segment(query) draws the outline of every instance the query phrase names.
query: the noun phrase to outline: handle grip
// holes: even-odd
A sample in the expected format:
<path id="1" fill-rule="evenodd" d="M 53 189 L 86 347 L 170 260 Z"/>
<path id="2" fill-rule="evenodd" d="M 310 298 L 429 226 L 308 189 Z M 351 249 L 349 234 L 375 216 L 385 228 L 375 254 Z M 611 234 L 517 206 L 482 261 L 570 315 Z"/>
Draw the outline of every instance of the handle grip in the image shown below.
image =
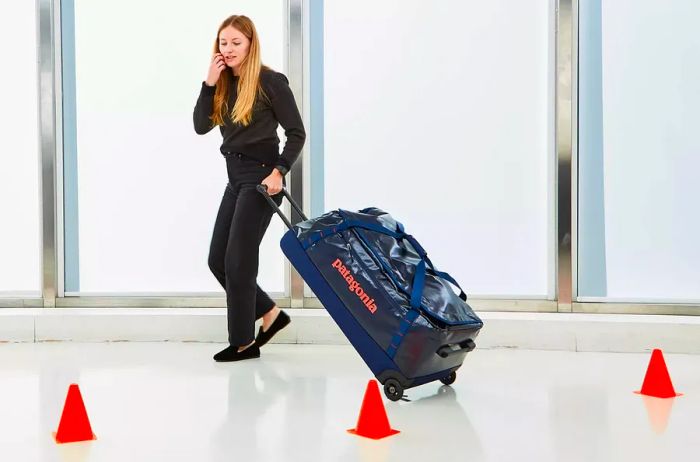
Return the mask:
<path id="1" fill-rule="evenodd" d="M 287 227 L 291 230 L 293 226 L 291 222 L 284 213 L 277 205 L 272 199 L 267 190 L 267 185 L 260 184 L 256 186 L 257 191 L 261 193 L 266 199 L 283 221 Z M 301 208 L 291 196 L 287 189 L 283 187 L 282 192 L 294 208 L 304 221 L 308 220 L 308 219 Z"/>
<path id="2" fill-rule="evenodd" d="M 456 345 L 458 348 L 454 349 L 452 345 L 445 345 L 439 348 L 436 353 L 442 358 L 446 358 L 454 354 L 465 352 L 471 352 L 476 346 L 473 340 L 469 339 Z"/>

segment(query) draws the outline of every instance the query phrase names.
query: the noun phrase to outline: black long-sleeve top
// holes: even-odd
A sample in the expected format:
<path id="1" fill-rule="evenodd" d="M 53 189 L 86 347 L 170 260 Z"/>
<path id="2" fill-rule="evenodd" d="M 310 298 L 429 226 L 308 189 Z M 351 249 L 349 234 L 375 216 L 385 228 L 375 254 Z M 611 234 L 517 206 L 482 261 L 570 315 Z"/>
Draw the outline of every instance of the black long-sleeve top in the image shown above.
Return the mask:
<path id="1" fill-rule="evenodd" d="M 281 166 L 283 174 L 289 170 L 300 154 L 306 137 L 302 120 L 287 79 L 283 74 L 271 70 L 263 69 L 260 75 L 262 88 L 268 99 L 258 96 L 254 105 L 252 119 L 247 127 L 239 123 L 234 124 L 229 113 L 225 119 L 225 124 L 219 128 L 224 139 L 220 149 L 223 155 L 229 152 L 240 153 L 266 164 Z M 212 113 L 215 87 L 210 87 L 203 82 L 194 110 L 193 118 L 195 132 L 201 135 L 208 133 L 213 127 L 213 123 L 209 117 Z M 237 96 L 238 76 L 233 76 L 228 103 L 229 112 L 234 106 Z M 278 123 L 283 127 L 287 139 L 281 154 L 279 152 L 279 138 L 277 134 Z M 224 72 L 232 72 L 229 68 Z"/>

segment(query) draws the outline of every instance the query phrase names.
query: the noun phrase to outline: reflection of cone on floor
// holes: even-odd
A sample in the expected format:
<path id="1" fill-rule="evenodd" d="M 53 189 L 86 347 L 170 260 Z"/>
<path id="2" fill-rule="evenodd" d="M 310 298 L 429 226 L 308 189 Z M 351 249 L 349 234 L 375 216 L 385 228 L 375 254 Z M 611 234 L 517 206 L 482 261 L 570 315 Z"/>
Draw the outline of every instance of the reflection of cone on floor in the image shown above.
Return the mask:
<path id="1" fill-rule="evenodd" d="M 92 442 L 76 442 L 78 443 L 66 444 L 58 444 L 56 453 L 58 462 L 86 462 L 91 460 L 90 457 L 92 449 Z"/>
<path id="2" fill-rule="evenodd" d="M 376 380 L 369 380 L 362 404 L 356 428 L 348 430 L 350 433 L 373 439 L 379 439 L 399 433 L 400 432 L 391 428 L 388 419 Z"/>
<path id="3" fill-rule="evenodd" d="M 58 429 L 54 436 L 57 443 L 67 443 L 92 440 L 97 439 L 92 431 L 84 403 L 79 388 L 77 384 L 71 384 L 69 388 L 66 400 Z"/>
<path id="4" fill-rule="evenodd" d="M 660 398 L 669 398 L 679 396 L 675 391 L 663 357 L 662 351 L 658 349 L 654 349 L 651 357 L 641 390 L 634 393 Z"/>
<path id="5" fill-rule="evenodd" d="M 668 425 L 674 400 L 657 398 L 643 395 L 642 397 L 646 408 L 650 424 L 652 429 L 656 434 L 660 434 L 664 433 Z"/>

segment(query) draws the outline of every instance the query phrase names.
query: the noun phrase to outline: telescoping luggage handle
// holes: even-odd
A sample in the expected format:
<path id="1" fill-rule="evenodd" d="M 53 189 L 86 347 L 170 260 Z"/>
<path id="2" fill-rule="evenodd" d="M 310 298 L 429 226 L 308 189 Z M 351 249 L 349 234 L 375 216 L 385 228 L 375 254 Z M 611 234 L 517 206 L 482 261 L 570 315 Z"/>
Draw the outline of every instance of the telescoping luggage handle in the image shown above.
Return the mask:
<path id="1" fill-rule="evenodd" d="M 286 217 L 282 211 L 272 199 L 267 190 L 267 186 L 262 184 L 258 184 L 256 188 L 258 192 L 262 194 L 275 211 L 281 218 L 288 228 L 291 230 L 293 226 L 289 219 Z M 293 199 L 285 187 L 281 191 L 304 221 L 308 220 L 302 209 L 299 206 Z"/>

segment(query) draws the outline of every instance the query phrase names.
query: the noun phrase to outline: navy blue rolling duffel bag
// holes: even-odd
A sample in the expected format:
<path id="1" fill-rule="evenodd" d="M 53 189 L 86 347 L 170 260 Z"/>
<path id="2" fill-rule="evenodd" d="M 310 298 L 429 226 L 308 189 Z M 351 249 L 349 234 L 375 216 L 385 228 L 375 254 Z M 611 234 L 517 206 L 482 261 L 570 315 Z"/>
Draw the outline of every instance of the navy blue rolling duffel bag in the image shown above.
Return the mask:
<path id="1" fill-rule="evenodd" d="M 422 247 L 411 235 L 406 233 L 402 224 L 380 209 L 368 208 L 355 212 L 339 209 L 309 220 L 285 189 L 284 194 L 304 221 L 293 226 L 267 193 L 264 185 L 257 187 L 289 228 L 281 240 L 281 249 L 321 302 L 383 386 L 386 396 L 394 402 L 404 397 L 403 390 L 437 380 L 447 385 L 453 383 L 467 353 L 475 348 L 474 340 L 484 324 L 466 302 L 467 296 L 451 276 L 435 268 Z M 450 284 L 460 289 L 457 295 Z"/>

